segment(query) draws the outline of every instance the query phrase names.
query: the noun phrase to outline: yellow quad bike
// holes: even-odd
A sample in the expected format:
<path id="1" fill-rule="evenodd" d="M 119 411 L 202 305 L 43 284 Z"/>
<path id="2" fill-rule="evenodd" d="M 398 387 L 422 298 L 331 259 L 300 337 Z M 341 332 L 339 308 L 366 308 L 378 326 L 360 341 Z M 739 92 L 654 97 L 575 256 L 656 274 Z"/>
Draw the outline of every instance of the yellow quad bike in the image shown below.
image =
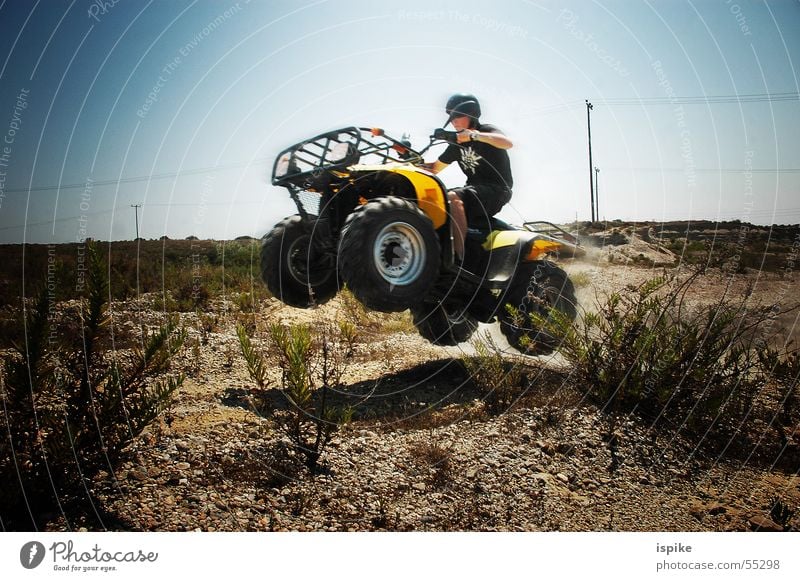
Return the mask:
<path id="1" fill-rule="evenodd" d="M 273 295 L 287 304 L 305 309 L 332 299 L 343 282 L 364 306 L 381 312 L 399 312 L 410 308 L 415 326 L 423 337 L 438 345 L 454 345 L 469 340 L 480 322 L 498 322 L 510 345 L 527 354 L 550 354 L 560 341 L 537 327 L 530 313 L 552 316 L 552 308 L 573 319 L 577 313 L 574 287 L 566 273 L 548 258 L 554 256 L 573 256 L 583 251 L 573 237 L 552 224 L 535 221 L 516 228 L 494 218 L 486 228 L 468 230 L 463 264 L 454 259 L 448 198 L 444 184 L 423 167 L 423 153 L 436 144 L 454 141 L 454 133 L 437 129 L 426 148 L 415 152 L 407 140 L 396 140 L 379 129 L 349 127 L 322 134 L 292 146 L 279 154 L 273 167 L 272 184 L 286 187 L 299 212 L 281 221 L 264 237 L 261 255 L 261 276 Z"/>

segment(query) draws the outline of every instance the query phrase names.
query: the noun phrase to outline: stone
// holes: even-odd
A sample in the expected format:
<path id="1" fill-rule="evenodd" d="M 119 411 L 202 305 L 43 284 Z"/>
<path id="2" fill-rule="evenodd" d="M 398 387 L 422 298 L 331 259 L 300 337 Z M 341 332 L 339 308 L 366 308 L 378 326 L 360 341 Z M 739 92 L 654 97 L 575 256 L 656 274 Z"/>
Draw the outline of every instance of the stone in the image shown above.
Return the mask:
<path id="1" fill-rule="evenodd" d="M 782 532 L 783 528 L 769 518 L 761 515 L 756 515 L 749 518 L 748 522 L 752 530 L 764 532 Z"/>
<path id="2" fill-rule="evenodd" d="M 719 503 L 714 503 L 708 507 L 707 510 L 708 513 L 715 516 L 721 514 L 727 513 L 727 507 Z"/>
<path id="3" fill-rule="evenodd" d="M 140 469 L 135 469 L 130 471 L 128 475 L 129 477 L 139 481 L 144 481 L 148 479 L 148 474 L 144 471 Z"/>

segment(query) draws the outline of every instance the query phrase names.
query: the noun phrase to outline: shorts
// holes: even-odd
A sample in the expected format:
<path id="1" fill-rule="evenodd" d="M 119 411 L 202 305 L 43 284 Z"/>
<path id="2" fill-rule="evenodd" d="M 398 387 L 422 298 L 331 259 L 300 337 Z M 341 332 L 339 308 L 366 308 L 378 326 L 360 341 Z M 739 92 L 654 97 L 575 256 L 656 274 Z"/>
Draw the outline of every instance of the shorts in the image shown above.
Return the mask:
<path id="1" fill-rule="evenodd" d="M 470 185 L 449 190 L 458 195 L 464 204 L 468 227 L 479 228 L 490 226 L 490 218 L 499 212 L 506 203 L 511 200 L 512 192 L 509 188 L 501 186 L 478 184 L 480 185 Z"/>

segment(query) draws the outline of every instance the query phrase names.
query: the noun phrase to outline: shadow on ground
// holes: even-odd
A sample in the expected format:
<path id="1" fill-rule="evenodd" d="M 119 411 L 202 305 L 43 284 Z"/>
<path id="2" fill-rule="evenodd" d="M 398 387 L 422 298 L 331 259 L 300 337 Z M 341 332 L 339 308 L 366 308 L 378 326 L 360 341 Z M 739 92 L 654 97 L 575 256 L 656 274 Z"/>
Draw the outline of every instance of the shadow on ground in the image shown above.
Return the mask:
<path id="1" fill-rule="evenodd" d="M 328 394 L 328 404 L 337 407 L 352 407 L 354 420 L 400 421 L 440 408 L 450 406 L 463 406 L 483 397 L 482 392 L 475 386 L 460 360 L 451 358 L 427 362 L 393 373 L 343 386 Z M 227 406 L 253 410 L 268 418 L 277 411 L 289 409 L 290 403 L 282 390 L 275 388 L 259 390 L 250 390 L 239 388 L 229 388 L 224 395 L 221 402 Z M 314 396 L 322 395 L 319 391 Z"/>

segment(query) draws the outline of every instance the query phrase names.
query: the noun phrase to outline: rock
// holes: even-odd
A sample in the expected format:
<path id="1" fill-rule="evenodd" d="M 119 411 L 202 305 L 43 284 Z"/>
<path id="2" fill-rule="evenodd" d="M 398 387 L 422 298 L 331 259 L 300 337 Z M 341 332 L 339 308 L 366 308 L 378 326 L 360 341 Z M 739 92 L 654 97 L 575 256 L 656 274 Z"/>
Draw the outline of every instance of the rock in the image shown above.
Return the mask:
<path id="1" fill-rule="evenodd" d="M 555 455 L 556 451 L 554 447 L 551 443 L 542 441 L 537 439 L 536 444 L 543 452 L 549 456 Z"/>
<path id="2" fill-rule="evenodd" d="M 689 506 L 689 514 L 693 517 L 698 520 L 702 520 L 706 513 L 706 505 L 700 502 L 696 502 Z"/>
<path id="3" fill-rule="evenodd" d="M 556 476 L 557 479 L 567 485 L 570 481 L 569 476 L 563 473 L 558 473 Z"/>
<path id="4" fill-rule="evenodd" d="M 425 492 L 427 488 L 426 484 L 422 483 L 414 483 L 412 486 L 413 489 L 421 492 Z"/>
<path id="5" fill-rule="evenodd" d="M 477 475 L 477 469 L 473 468 L 470 469 L 465 473 L 466 478 L 470 479 L 474 479 Z"/>
<path id="6" fill-rule="evenodd" d="M 756 515 L 749 518 L 748 522 L 752 530 L 764 532 L 782 532 L 783 528 L 769 518 L 761 515 Z"/>
<path id="7" fill-rule="evenodd" d="M 128 472 L 128 477 L 139 481 L 144 481 L 148 479 L 148 473 L 143 470 L 139 469 L 135 469 Z"/>
<path id="8" fill-rule="evenodd" d="M 175 464 L 175 468 L 182 471 L 187 470 L 191 468 L 190 464 L 186 462 L 179 462 Z"/>
<path id="9" fill-rule="evenodd" d="M 707 512 L 712 515 L 717 515 L 722 514 L 727 512 L 727 507 L 724 505 L 718 503 L 714 503 L 707 508 Z"/>
<path id="10" fill-rule="evenodd" d="M 728 511 L 728 507 L 720 503 L 712 502 L 714 503 L 707 504 L 700 502 L 694 502 L 689 509 L 689 513 L 698 520 L 703 520 L 708 515 L 714 516 L 726 513 Z"/>

